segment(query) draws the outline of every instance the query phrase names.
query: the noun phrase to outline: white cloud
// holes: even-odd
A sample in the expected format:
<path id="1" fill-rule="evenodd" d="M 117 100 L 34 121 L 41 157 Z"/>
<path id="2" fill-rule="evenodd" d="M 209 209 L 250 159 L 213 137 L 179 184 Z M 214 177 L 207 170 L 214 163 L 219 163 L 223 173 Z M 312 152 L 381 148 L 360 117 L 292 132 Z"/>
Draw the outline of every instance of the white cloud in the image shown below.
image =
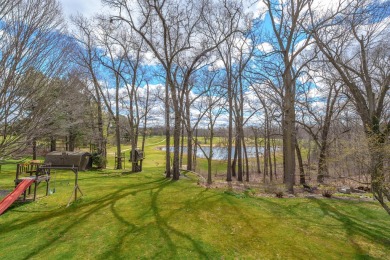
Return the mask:
<path id="1" fill-rule="evenodd" d="M 334 12 L 338 9 L 341 4 L 346 5 L 351 1 L 332 0 L 322 1 L 324 0 L 313 0 L 311 7 L 317 14 L 324 14 L 327 12 Z"/>
<path id="2" fill-rule="evenodd" d="M 273 51 L 274 51 L 274 50 L 273 46 L 269 43 L 268 42 L 264 42 L 260 44 L 257 46 L 257 50 L 258 48 L 261 52 L 265 53 L 269 53 Z"/>
<path id="3" fill-rule="evenodd" d="M 144 63 L 151 66 L 157 65 L 159 64 L 159 60 L 155 57 L 154 53 L 150 51 L 146 51 L 143 55 L 143 63 Z"/>
<path id="4" fill-rule="evenodd" d="M 222 59 L 218 59 L 214 62 L 209 66 L 208 65 L 208 70 L 211 71 L 220 70 L 218 69 L 223 69 L 225 67 L 224 63 Z"/>
<path id="5" fill-rule="evenodd" d="M 321 91 L 317 88 L 314 87 L 312 88 L 308 91 L 308 95 L 307 95 L 309 99 L 317 99 L 323 96 L 323 92 L 322 94 Z"/>
<path id="6" fill-rule="evenodd" d="M 108 8 L 102 5 L 101 1 L 99 0 L 59 0 L 63 8 L 62 7 L 66 20 L 67 18 L 68 20 L 71 15 L 75 15 L 78 13 L 85 15 L 83 16 L 91 17 L 97 13 L 107 13 Z"/>
<path id="7" fill-rule="evenodd" d="M 255 19 L 259 18 L 263 20 L 265 18 L 266 10 L 267 9 L 266 6 L 263 1 L 253 0 L 245 0 L 244 3 L 245 13 L 252 16 L 253 19 Z"/>

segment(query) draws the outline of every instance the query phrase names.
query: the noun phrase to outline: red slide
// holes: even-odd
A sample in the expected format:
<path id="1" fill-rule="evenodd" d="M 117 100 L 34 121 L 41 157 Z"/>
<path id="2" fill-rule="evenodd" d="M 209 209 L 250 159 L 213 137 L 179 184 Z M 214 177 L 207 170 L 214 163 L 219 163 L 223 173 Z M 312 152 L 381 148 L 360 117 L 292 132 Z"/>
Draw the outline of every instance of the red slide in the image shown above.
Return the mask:
<path id="1" fill-rule="evenodd" d="M 0 215 L 19 197 L 34 181 L 36 179 L 32 178 L 27 178 L 29 179 L 24 179 L 23 181 L 19 183 L 17 187 L 0 202 Z"/>

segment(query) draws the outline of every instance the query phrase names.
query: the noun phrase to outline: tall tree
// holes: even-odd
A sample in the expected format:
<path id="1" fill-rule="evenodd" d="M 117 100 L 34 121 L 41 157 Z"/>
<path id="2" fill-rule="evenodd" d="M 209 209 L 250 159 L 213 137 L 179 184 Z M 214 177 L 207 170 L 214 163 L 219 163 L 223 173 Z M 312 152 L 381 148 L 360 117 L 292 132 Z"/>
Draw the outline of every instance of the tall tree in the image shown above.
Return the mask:
<path id="1" fill-rule="evenodd" d="M 353 103 L 363 125 L 365 132 L 370 155 L 370 167 L 372 187 L 372 191 L 375 197 L 386 211 L 390 214 L 390 209 L 385 200 L 390 200 L 390 190 L 385 180 L 389 177 L 385 175 L 384 168 L 385 144 L 390 132 L 390 123 L 385 106 L 389 98 L 390 82 L 389 45 L 389 27 L 388 18 L 389 2 L 364 1 L 350 0 L 342 12 L 328 12 L 324 15 L 319 14 L 313 8 L 311 14 L 311 26 L 307 29 L 312 35 L 323 55 L 332 65 L 347 88 L 349 97 Z M 332 18 L 337 15 L 337 19 Z"/>
<path id="2" fill-rule="evenodd" d="M 310 81 L 315 83 L 303 91 L 298 100 L 297 104 L 298 110 L 297 123 L 302 126 L 305 131 L 310 135 L 319 149 L 318 162 L 318 169 L 317 180 L 320 184 L 324 182 L 325 177 L 329 175 L 328 166 L 328 162 L 329 148 L 331 144 L 337 137 L 335 135 L 332 140 L 331 131 L 332 123 L 339 118 L 340 113 L 343 111 L 348 102 L 347 98 L 342 94 L 343 84 L 332 71 L 330 64 L 319 61 L 315 61 L 314 66 L 310 66 L 309 74 L 312 74 Z M 345 130 L 339 129 L 340 133 Z"/>
<path id="3" fill-rule="evenodd" d="M 204 85 L 204 94 L 201 99 L 198 103 L 198 110 L 203 118 L 204 115 L 207 126 L 209 133 L 209 143 L 208 152 L 198 143 L 196 144 L 202 152 L 205 157 L 207 161 L 207 184 L 212 184 L 212 162 L 214 153 L 213 150 L 213 144 L 215 132 L 215 127 L 217 119 L 220 117 L 223 111 L 223 106 L 226 102 L 226 98 L 222 91 L 224 90 L 220 86 L 217 81 L 218 72 L 213 71 L 209 72 L 206 72 L 204 77 L 202 77 L 202 81 Z"/>
<path id="4" fill-rule="evenodd" d="M 310 43 L 310 35 L 307 35 L 302 25 L 309 17 L 308 8 L 311 0 L 299 0 L 281 1 L 277 2 L 269 0 L 262 0 L 267 7 L 267 14 L 271 22 L 272 30 L 270 31 L 274 40 L 270 39 L 272 45 L 274 50 L 275 61 L 279 63 L 278 68 L 280 70 L 282 93 L 282 107 L 283 155 L 284 180 L 288 191 L 292 193 L 295 181 L 295 142 L 296 138 L 295 127 L 295 116 L 296 82 L 305 63 L 298 64 L 299 56 L 302 52 Z"/>
<path id="5" fill-rule="evenodd" d="M 106 139 L 104 133 L 103 104 L 100 90 L 101 88 L 101 82 L 99 79 L 99 63 L 96 39 L 94 32 L 93 24 L 87 18 L 80 16 L 71 17 L 76 30 L 73 32 L 73 36 L 77 41 L 80 47 L 77 50 L 74 61 L 82 70 L 85 76 L 91 84 L 91 93 L 96 105 L 97 125 L 97 134 L 96 138 L 97 148 L 97 153 L 103 157 L 102 164 L 100 167 L 105 168 L 106 147 Z"/>
<path id="6" fill-rule="evenodd" d="M 117 158 L 115 168 L 118 169 L 122 169 L 122 160 L 126 158 L 122 158 L 121 139 L 121 123 L 120 119 L 121 115 L 120 111 L 121 107 L 120 101 L 121 99 L 121 93 L 127 83 L 125 65 L 126 67 L 126 57 L 128 53 L 126 44 L 118 44 L 125 36 L 122 34 L 126 33 L 110 21 L 104 17 L 99 17 L 98 29 L 102 33 L 98 35 L 97 39 L 98 47 L 102 49 L 102 51 L 99 56 L 99 60 L 102 66 L 106 68 L 110 77 L 107 77 L 105 86 L 100 85 L 99 91 L 109 113 L 114 123 L 115 127 L 116 155 Z M 131 102 L 134 95 L 130 95 Z M 114 93 L 111 92 L 112 88 Z M 122 48 L 124 45 L 125 49 Z"/>
<path id="7" fill-rule="evenodd" d="M 118 21 L 128 26 L 140 36 L 158 61 L 165 72 L 167 89 L 173 105 L 174 117 L 173 137 L 174 141 L 173 164 L 173 180 L 179 179 L 180 174 L 179 170 L 180 162 L 179 150 L 182 125 L 182 107 L 185 91 L 188 87 L 192 73 L 201 64 L 208 54 L 231 35 L 234 28 L 235 17 L 241 11 L 238 5 L 226 0 L 218 9 L 213 1 L 200 1 L 188 0 L 184 2 L 180 2 L 173 0 L 166 1 L 148 0 L 135 3 L 121 0 L 105 0 L 104 2 L 117 9 L 120 13 L 111 17 L 111 21 Z M 180 68 L 180 60 L 185 62 L 184 66 Z M 218 41 L 208 40 L 211 35 Z M 170 175 L 170 169 L 167 169 L 167 175 Z"/>
<path id="8" fill-rule="evenodd" d="M 0 8 L 0 15 L 1 19 L 0 28 L 1 33 L 0 38 L 0 126 L 1 130 L 0 147 L 0 153 L 5 156 L 22 148 L 39 135 L 39 130 L 44 126 L 37 121 L 30 120 L 37 117 L 31 114 L 43 111 L 36 107 L 34 103 L 42 93 L 50 87 L 50 82 L 55 77 L 60 77 L 66 68 L 67 58 L 72 48 L 68 38 L 63 36 L 64 28 L 60 7 L 57 1 L 53 0 L 45 1 L 41 0 L 33 1 L 23 0 L 19 1 L 2 1 Z M 43 75 L 34 79 L 32 74 Z"/>

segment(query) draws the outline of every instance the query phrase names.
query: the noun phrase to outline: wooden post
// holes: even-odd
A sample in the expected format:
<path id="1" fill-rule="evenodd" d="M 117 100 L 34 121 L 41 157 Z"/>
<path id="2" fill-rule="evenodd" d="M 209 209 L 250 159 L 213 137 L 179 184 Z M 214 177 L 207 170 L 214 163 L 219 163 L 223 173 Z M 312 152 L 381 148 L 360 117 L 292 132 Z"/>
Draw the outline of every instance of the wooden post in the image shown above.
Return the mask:
<path id="1" fill-rule="evenodd" d="M 78 170 L 76 170 L 75 173 L 76 177 L 75 175 L 75 195 L 74 200 L 76 201 L 77 200 L 77 196 L 78 182 Z"/>
<path id="2" fill-rule="evenodd" d="M 75 168 L 76 167 L 72 168 L 72 170 L 75 174 L 75 184 L 72 194 L 69 199 L 67 206 L 67 208 L 70 204 L 73 197 L 73 193 L 74 195 L 74 201 L 77 200 L 77 190 L 79 191 L 82 196 L 83 194 L 81 190 L 78 185 L 78 169 L 77 167 Z"/>
<path id="3" fill-rule="evenodd" d="M 46 182 L 47 187 L 46 188 L 46 196 L 48 196 L 49 190 L 49 181 L 50 181 L 49 177 L 47 177 Z"/>
<path id="4" fill-rule="evenodd" d="M 34 192 L 33 201 L 37 200 L 36 199 L 37 189 L 38 183 L 37 182 L 37 178 L 34 183 L 35 183 L 34 188 Z"/>

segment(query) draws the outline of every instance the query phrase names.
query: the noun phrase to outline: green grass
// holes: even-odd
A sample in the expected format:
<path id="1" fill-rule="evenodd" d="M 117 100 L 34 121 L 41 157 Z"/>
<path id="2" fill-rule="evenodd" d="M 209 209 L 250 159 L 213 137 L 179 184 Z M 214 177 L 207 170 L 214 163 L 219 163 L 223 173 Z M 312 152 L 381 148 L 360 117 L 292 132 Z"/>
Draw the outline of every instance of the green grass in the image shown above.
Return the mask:
<path id="1" fill-rule="evenodd" d="M 149 145 L 143 173 L 130 174 L 125 170 L 90 171 L 81 173 L 79 182 L 84 196 L 69 207 L 65 207 L 72 192 L 73 173 L 64 171 L 56 171 L 52 181 L 52 188 L 55 184 L 56 193 L 44 198 L 44 184 L 40 186 L 39 192 L 40 198 L 35 202 L 16 205 L 0 217 L 0 259 L 153 259 L 234 259 L 238 258 L 251 259 L 389 259 L 390 251 L 390 219 L 383 209 L 375 203 L 326 199 L 284 199 L 251 197 L 249 193 L 241 194 L 226 190 L 207 189 L 196 185 L 196 177 L 190 174 L 179 181 L 173 182 L 164 178 L 163 172 L 164 153 Z M 13 186 L 14 173 L 9 169 L 1 173 L 0 188 Z M 147 141 L 152 144 L 159 140 L 155 137 Z"/>

